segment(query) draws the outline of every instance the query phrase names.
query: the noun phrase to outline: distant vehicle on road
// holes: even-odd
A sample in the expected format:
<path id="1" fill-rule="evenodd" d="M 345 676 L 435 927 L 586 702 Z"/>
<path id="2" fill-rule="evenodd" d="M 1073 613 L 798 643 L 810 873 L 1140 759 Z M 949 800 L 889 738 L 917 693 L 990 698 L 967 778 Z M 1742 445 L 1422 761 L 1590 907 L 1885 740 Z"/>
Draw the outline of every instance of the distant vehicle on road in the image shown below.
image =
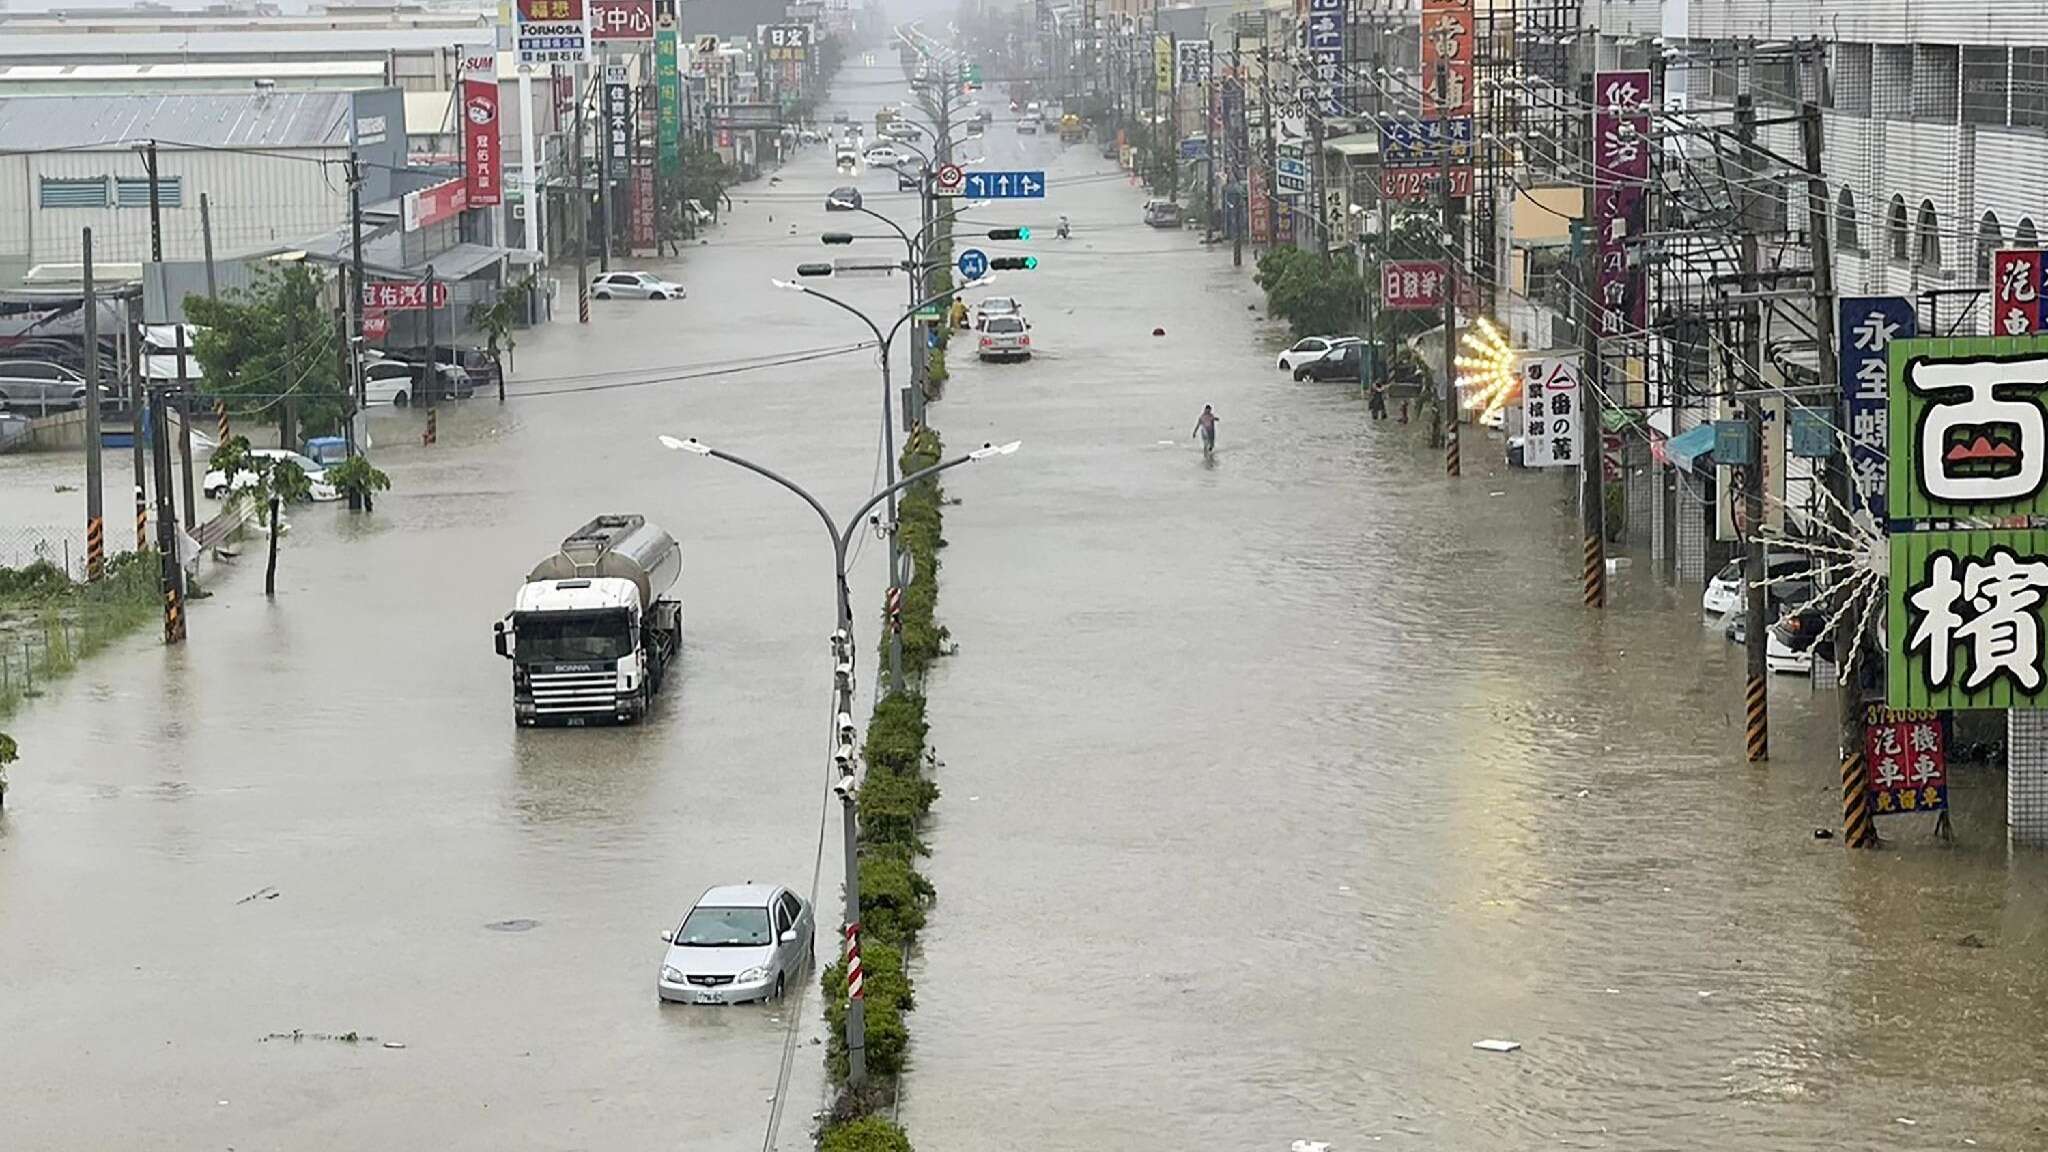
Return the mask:
<path id="1" fill-rule="evenodd" d="M 1023 314 L 1020 303 L 1013 297 L 1005 296 L 989 296 L 980 301 L 977 307 L 974 327 L 981 329 L 989 320 L 1001 316 L 1013 316 L 1021 319 Z"/>
<path id="2" fill-rule="evenodd" d="M 407 407 L 422 396 L 422 366 L 416 363 L 392 357 L 380 357 L 367 362 L 364 367 L 364 401 L 366 406 L 380 406 Z M 461 397 L 473 394 L 474 382 L 460 365 L 442 364 L 438 366 L 441 389 L 444 396 Z"/>
<path id="3" fill-rule="evenodd" d="M 668 533 L 634 513 L 597 516 L 564 539 L 558 552 L 535 565 L 518 591 L 512 611 L 493 626 L 496 653 L 511 660 L 515 719 L 521 725 L 615 720 L 627 724 L 645 715 L 681 645 L 683 622 L 681 601 L 664 598 L 682 570 L 680 547 Z"/>
<path id="4" fill-rule="evenodd" d="M 303 445 L 303 454 L 323 470 L 344 462 L 350 456 L 345 438 L 340 436 L 321 436 L 308 438 Z"/>
<path id="5" fill-rule="evenodd" d="M 863 203 L 860 191 L 851 185 L 833 188 L 827 195 L 825 207 L 829 211 L 852 211 L 860 209 Z"/>
<path id="6" fill-rule="evenodd" d="M 1070 113 L 1062 116 L 1058 126 L 1061 143 L 1074 143 L 1082 141 L 1085 136 L 1086 128 L 1079 116 Z"/>
<path id="7" fill-rule="evenodd" d="M 1113 137 L 1103 141 L 1100 150 L 1100 154 L 1103 159 L 1115 160 L 1119 158 L 1119 147 Z"/>
<path id="8" fill-rule="evenodd" d="M 904 159 L 894 148 L 886 145 L 877 145 L 866 152 L 862 158 L 869 167 L 894 167 Z"/>
<path id="9" fill-rule="evenodd" d="M 1290 372 L 1327 354 L 1331 349 L 1347 343 L 1358 343 L 1360 338 L 1348 336 L 1313 336 L 1301 339 L 1277 356 L 1277 367 L 1283 371 Z"/>
<path id="10" fill-rule="evenodd" d="M 1031 339 L 1028 333 L 1029 325 L 1018 315 L 1003 315 L 990 318 L 982 327 L 977 350 L 978 358 L 983 361 L 1007 359 L 1030 359 L 1032 355 Z"/>
<path id="11" fill-rule="evenodd" d="M 847 124 L 850 119 L 849 113 L 842 111 L 834 113 L 832 118 L 833 124 Z"/>
<path id="12" fill-rule="evenodd" d="M 596 299 L 645 299 L 658 300 L 683 299 L 687 294 L 681 285 L 656 277 L 649 273 L 636 271 L 613 271 L 599 276 L 592 281 L 591 292 Z"/>
<path id="13" fill-rule="evenodd" d="M 1739 612 L 1746 607 L 1744 559 L 1738 558 L 1731 561 L 1708 582 L 1702 596 L 1702 612 L 1704 617 L 1717 620 L 1732 612 Z M 1780 582 L 1811 569 L 1811 562 L 1806 556 L 1797 554 L 1779 554 L 1766 558 L 1766 577 L 1768 581 Z"/>
<path id="14" fill-rule="evenodd" d="M 657 982 L 659 1000 L 697 1004 L 728 1004 L 779 998 L 791 984 L 800 984 L 816 958 L 814 911 L 806 900 L 783 887 L 745 884 L 708 888 L 675 929 L 661 934 L 667 947 Z"/>
<path id="15" fill-rule="evenodd" d="M 1019 134 L 1038 135 L 1041 123 L 1036 119 L 1027 117 L 1016 120 L 1015 130 Z"/>
<path id="16" fill-rule="evenodd" d="M 1355 341 L 1337 346 L 1320 358 L 1305 363 L 1294 370 L 1293 377 L 1296 381 L 1311 380 L 1321 381 L 1336 380 L 1361 381 L 1364 360 L 1363 345 Z"/>
<path id="17" fill-rule="evenodd" d="M 275 460 L 289 460 L 297 464 L 310 481 L 311 496 L 314 501 L 323 502 L 340 499 L 339 491 L 326 482 L 323 466 L 312 458 L 290 450 L 269 448 L 253 448 L 249 450 L 249 456 Z M 202 494 L 210 498 L 223 499 L 233 491 L 241 491 L 255 484 L 258 476 L 252 471 L 238 469 L 231 481 L 220 469 L 207 471 L 202 480 Z"/>
<path id="18" fill-rule="evenodd" d="M 1176 229 L 1182 227 L 1183 211 L 1180 205 L 1172 201 L 1164 200 L 1154 200 L 1148 202 L 1145 209 L 1144 223 L 1152 227 L 1165 229 L 1170 228 Z"/>

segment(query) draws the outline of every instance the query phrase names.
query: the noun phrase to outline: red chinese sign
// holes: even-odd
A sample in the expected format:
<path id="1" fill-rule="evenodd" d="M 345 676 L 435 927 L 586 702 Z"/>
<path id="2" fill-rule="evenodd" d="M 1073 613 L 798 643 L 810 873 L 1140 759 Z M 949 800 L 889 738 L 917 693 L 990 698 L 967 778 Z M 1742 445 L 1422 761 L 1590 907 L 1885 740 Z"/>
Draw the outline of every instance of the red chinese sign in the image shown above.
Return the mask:
<path id="1" fill-rule="evenodd" d="M 1442 308 L 1449 279 L 1445 265 L 1438 261 L 1387 261 L 1381 266 L 1381 292 L 1383 306 L 1390 310 L 1438 310 Z"/>
<path id="2" fill-rule="evenodd" d="M 1254 168 L 1248 174 L 1248 194 L 1251 240 L 1256 244 L 1264 244 L 1270 241 L 1271 232 L 1270 199 L 1267 194 L 1265 178 L 1261 170 Z"/>
<path id="3" fill-rule="evenodd" d="M 468 205 L 466 179 L 458 178 L 405 194 L 402 200 L 403 227 L 405 231 L 416 231 L 457 217 Z"/>
<path id="4" fill-rule="evenodd" d="M 590 0 L 591 14 L 591 38 L 596 42 L 652 41 L 655 35 L 654 0 Z"/>
<path id="5" fill-rule="evenodd" d="M 584 0 L 516 0 L 517 18 L 520 23 L 581 22 L 584 17 Z"/>
<path id="6" fill-rule="evenodd" d="M 1421 120 L 1467 118 L 1473 113 L 1473 0 L 1423 0 L 1421 15 Z"/>
<path id="7" fill-rule="evenodd" d="M 1948 808 L 1944 730 L 1938 715 L 1932 712 L 1901 712 L 1874 706 L 1866 716 L 1865 749 L 1866 770 L 1876 814 L 1942 810 Z"/>
<path id="8" fill-rule="evenodd" d="M 1992 272 L 1993 322 L 1991 335 L 2004 336 L 2026 335 L 2043 330 L 2044 311 L 2040 297 L 2042 288 L 2048 277 L 2044 275 L 2044 253 L 2037 249 L 2005 249 L 1994 252 Z"/>
<path id="9" fill-rule="evenodd" d="M 492 206 L 501 202 L 502 164 L 499 117 L 499 91 L 496 69 L 496 48 L 486 47 L 464 47 L 462 54 L 461 80 L 459 88 L 467 201 L 474 206 Z"/>
<path id="10" fill-rule="evenodd" d="M 1382 168 L 1380 172 L 1380 194 L 1386 199 L 1411 201 L 1435 199 L 1440 196 L 1442 168 Z M 1467 198 L 1471 195 L 1473 168 L 1468 164 L 1450 168 L 1452 194 L 1454 198 Z"/>
<path id="11" fill-rule="evenodd" d="M 392 281 L 376 280 L 364 285 L 363 301 L 366 311 L 373 309 L 380 312 L 421 310 L 429 306 L 427 282 L 422 280 Z M 436 309 L 446 308 L 448 301 L 449 289 L 446 281 L 435 280 L 430 305 Z"/>
<path id="12" fill-rule="evenodd" d="M 1647 229 L 1647 195 L 1650 166 L 1650 74 L 1644 70 L 1596 72 L 1596 93 L 1594 157 L 1596 260 L 1594 329 L 1603 337 L 1643 330 L 1647 323 L 1647 278 L 1642 253 L 1636 250 L 1638 239 Z"/>

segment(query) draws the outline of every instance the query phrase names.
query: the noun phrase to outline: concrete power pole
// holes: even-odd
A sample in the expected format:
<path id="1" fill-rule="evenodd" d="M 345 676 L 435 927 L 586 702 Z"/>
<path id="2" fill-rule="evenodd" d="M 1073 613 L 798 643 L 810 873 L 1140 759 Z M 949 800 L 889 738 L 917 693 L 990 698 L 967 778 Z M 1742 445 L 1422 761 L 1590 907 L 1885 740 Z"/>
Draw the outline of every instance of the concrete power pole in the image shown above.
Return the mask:
<path id="1" fill-rule="evenodd" d="M 105 557 L 103 505 L 99 343 L 98 338 L 98 303 L 94 280 L 93 236 L 90 227 L 82 231 L 82 346 L 85 388 L 87 533 L 86 573 L 88 581 L 97 582 L 103 574 Z"/>
<path id="2" fill-rule="evenodd" d="M 1604 451 L 1602 446 L 1603 376 L 1600 341 L 1604 312 L 1599 300 L 1596 269 L 1599 259 L 1598 236 L 1582 226 L 1575 239 L 1581 249 L 1576 263 L 1581 275 L 1578 307 L 1584 361 L 1581 368 L 1579 465 L 1583 552 L 1582 599 L 1587 608 L 1604 609 L 1606 602 Z M 1581 75 L 1580 85 L 1586 113 L 1581 152 L 1582 170 L 1593 174 L 1596 162 L 1596 91 L 1593 70 L 1589 65 Z"/>
<path id="3" fill-rule="evenodd" d="M 1749 172 L 1754 158 L 1755 112 L 1750 94 L 1737 95 L 1735 112 L 1740 153 L 1736 168 L 1741 184 L 1735 191 L 1739 237 L 1741 308 L 1739 352 L 1742 378 L 1734 384 L 1751 395 L 1743 401 L 1747 463 L 1735 473 L 1740 484 L 1745 590 L 1745 747 L 1749 763 L 1768 760 L 1768 671 L 1766 662 L 1769 627 L 1766 549 L 1762 533 L 1764 510 L 1764 455 L 1760 398 L 1754 394 L 1759 387 L 1760 305 L 1756 297 L 1759 291 L 1760 245 L 1756 229 L 1756 201 Z"/>
<path id="4" fill-rule="evenodd" d="M 575 203 L 575 224 L 579 323 L 588 324 L 590 320 L 587 229 L 588 221 L 588 200 L 585 184 L 583 157 L 585 95 L 584 90 L 585 66 L 579 63 L 572 66 L 574 74 L 574 122 L 571 146 L 571 162 Z"/>

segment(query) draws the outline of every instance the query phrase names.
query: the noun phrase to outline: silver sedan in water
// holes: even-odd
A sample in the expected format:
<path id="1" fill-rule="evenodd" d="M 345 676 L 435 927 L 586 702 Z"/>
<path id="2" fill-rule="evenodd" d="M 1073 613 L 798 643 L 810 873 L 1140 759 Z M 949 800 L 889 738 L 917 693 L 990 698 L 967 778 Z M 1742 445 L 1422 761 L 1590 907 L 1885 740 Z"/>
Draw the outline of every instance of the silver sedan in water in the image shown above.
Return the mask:
<path id="1" fill-rule="evenodd" d="M 789 984 L 802 980 L 815 955 L 813 910 L 807 900 L 782 887 L 748 884 L 713 887 L 705 892 L 675 930 L 662 934 L 668 945 L 658 978 L 658 995 L 662 1000 L 698 1004 L 722 1004 L 780 997 Z"/>

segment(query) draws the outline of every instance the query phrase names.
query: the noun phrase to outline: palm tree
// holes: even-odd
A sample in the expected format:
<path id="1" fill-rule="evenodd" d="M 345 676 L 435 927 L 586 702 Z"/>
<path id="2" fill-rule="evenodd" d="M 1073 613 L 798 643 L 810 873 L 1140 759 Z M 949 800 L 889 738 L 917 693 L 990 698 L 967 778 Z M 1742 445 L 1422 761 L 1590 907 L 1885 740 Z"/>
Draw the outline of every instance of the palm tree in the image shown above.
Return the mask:
<path id="1" fill-rule="evenodd" d="M 281 504 L 303 502 L 311 499 L 311 484 L 303 469 L 292 459 L 252 455 L 246 437 L 235 436 L 217 447 L 209 460 L 210 467 L 221 472 L 226 479 L 225 503 L 233 511 L 252 505 L 267 512 L 269 543 L 265 582 L 265 596 L 274 598 L 279 536 L 281 532 Z M 238 485 L 235 481 L 242 472 L 253 476 L 253 482 Z"/>
<path id="2" fill-rule="evenodd" d="M 389 476 L 372 466 L 360 455 L 352 455 L 341 463 L 326 470 L 324 479 L 347 498 L 350 509 L 373 511 L 373 493 L 391 488 Z"/>
<path id="3" fill-rule="evenodd" d="M 505 288 L 488 304 L 480 301 L 472 306 L 469 316 L 470 323 L 484 331 L 487 342 L 486 354 L 491 362 L 497 381 L 498 400 L 502 403 L 504 399 L 505 366 L 500 352 L 510 353 L 516 346 L 514 332 L 517 321 L 525 312 L 535 284 L 535 277 L 530 273 L 526 278 Z"/>

